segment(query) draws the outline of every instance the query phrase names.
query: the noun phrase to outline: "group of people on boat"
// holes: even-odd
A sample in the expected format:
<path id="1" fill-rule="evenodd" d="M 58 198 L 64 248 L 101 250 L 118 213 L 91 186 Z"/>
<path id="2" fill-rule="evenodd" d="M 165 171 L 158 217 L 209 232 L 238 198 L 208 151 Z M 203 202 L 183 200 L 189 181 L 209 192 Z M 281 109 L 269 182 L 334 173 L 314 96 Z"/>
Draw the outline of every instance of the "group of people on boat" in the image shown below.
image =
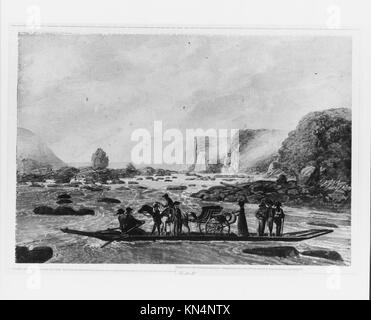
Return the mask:
<path id="1" fill-rule="evenodd" d="M 142 224 L 141 220 L 136 219 L 132 214 L 133 210 L 131 207 L 128 207 L 124 210 L 120 208 L 117 212 L 119 224 L 119 228 L 123 234 L 128 233 L 136 228 Z"/>
<path id="2" fill-rule="evenodd" d="M 258 236 L 264 236 L 266 225 L 268 228 L 269 236 L 273 236 L 273 229 L 274 225 L 276 226 L 275 235 L 277 236 L 281 236 L 283 232 L 284 221 L 285 215 L 282 206 L 281 202 L 278 201 L 274 202 L 270 199 L 263 199 L 259 205 L 259 207 L 254 216 L 258 219 Z"/>
<path id="3" fill-rule="evenodd" d="M 147 206 L 152 210 L 145 210 L 152 218 L 153 221 L 152 234 L 156 232 L 160 235 L 162 233 L 163 221 L 164 216 L 168 217 L 168 222 L 172 226 L 171 234 L 176 236 L 182 233 L 182 227 L 184 223 L 182 213 L 180 207 L 180 202 L 172 200 L 168 194 L 164 194 L 162 197 L 166 203 L 156 202 L 151 206 Z M 278 201 L 274 202 L 270 199 L 262 199 L 255 214 L 258 221 L 258 236 L 265 236 L 266 225 L 268 228 L 269 236 L 273 236 L 273 227 L 276 226 L 275 231 L 275 236 L 281 236 L 283 233 L 284 220 L 285 216 L 281 202 Z M 132 215 L 133 210 L 130 206 L 124 210 L 120 208 L 117 212 L 121 233 L 127 233 L 137 228 L 145 222 L 137 219 Z M 245 200 L 238 200 L 239 210 L 233 213 L 237 216 L 237 225 L 238 235 L 243 236 L 250 236 L 245 213 Z M 186 223 L 186 227 L 190 230 Z M 143 213 L 143 211 L 138 212 Z"/>
<path id="4" fill-rule="evenodd" d="M 166 221 L 168 224 L 172 223 L 172 229 L 171 231 L 173 235 L 179 235 L 182 230 L 182 213 L 180 207 L 180 201 L 173 201 L 167 193 L 162 196 L 166 203 L 156 202 L 152 205 L 152 210 L 145 211 L 146 210 L 140 210 L 139 213 L 144 213 L 144 211 L 151 216 L 153 220 L 152 235 L 157 231 L 159 235 L 162 233 L 163 223 L 163 217 L 167 217 Z"/>
<path id="5" fill-rule="evenodd" d="M 267 225 L 268 227 L 269 236 L 273 236 L 273 228 L 275 223 L 276 228 L 275 232 L 275 236 L 281 236 L 283 233 L 284 220 L 285 216 L 284 212 L 282 208 L 282 203 L 278 201 L 274 202 L 270 199 L 266 198 L 261 200 L 259 207 L 255 214 L 258 221 L 258 228 L 257 232 L 258 236 L 265 236 L 265 230 Z M 238 235 L 243 236 L 250 236 L 246 219 L 245 210 L 245 201 L 241 199 L 238 202 L 239 207 L 240 207 L 238 211 L 234 212 L 238 217 L 237 222 L 237 229 Z"/>
<path id="6" fill-rule="evenodd" d="M 181 233 L 182 227 L 182 215 L 180 207 L 180 202 L 172 200 L 168 194 L 165 194 L 162 196 L 166 203 L 156 202 L 152 205 L 152 210 L 146 213 L 150 214 L 153 220 L 152 235 L 157 231 L 161 235 L 162 219 L 164 215 L 168 216 L 172 223 L 172 234 L 177 235 Z M 120 209 L 117 211 L 120 228 L 122 233 L 127 233 L 131 230 L 141 225 L 142 221 L 135 218 L 132 214 L 133 210 L 130 206 L 125 209 L 126 210 Z"/>

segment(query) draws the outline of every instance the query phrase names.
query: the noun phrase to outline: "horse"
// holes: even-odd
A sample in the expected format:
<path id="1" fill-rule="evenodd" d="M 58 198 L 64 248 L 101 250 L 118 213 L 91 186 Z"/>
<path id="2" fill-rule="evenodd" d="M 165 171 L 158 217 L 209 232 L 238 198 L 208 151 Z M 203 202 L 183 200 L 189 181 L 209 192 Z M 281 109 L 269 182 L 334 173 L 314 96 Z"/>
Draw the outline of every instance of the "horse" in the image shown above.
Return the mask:
<path id="1" fill-rule="evenodd" d="M 174 223 L 173 219 L 174 219 L 173 215 L 171 213 L 169 208 L 167 208 L 161 212 L 161 234 L 166 233 L 164 234 L 169 234 L 171 231 L 171 224 Z M 154 208 L 148 204 L 144 204 L 137 212 L 145 215 L 148 214 L 153 218 L 154 218 Z M 190 232 L 190 228 L 188 222 L 189 222 L 189 218 L 187 214 L 182 212 L 181 215 L 181 222 L 180 229 L 183 225 L 188 231 L 189 234 Z M 154 220 L 154 224 L 153 228 L 152 233 L 155 231 L 156 227 L 156 223 Z M 168 227 L 170 231 L 169 233 L 168 231 Z"/>
<path id="2" fill-rule="evenodd" d="M 159 234 L 161 234 L 163 231 L 164 225 L 166 225 L 166 222 L 168 218 L 168 216 L 166 216 L 161 213 L 160 217 L 161 221 L 156 221 L 155 215 L 155 211 L 153 207 L 149 205 L 145 204 L 137 212 L 147 216 L 148 214 L 151 218 L 152 217 L 154 223 L 151 234 L 152 233 L 153 234 L 157 228 Z"/>

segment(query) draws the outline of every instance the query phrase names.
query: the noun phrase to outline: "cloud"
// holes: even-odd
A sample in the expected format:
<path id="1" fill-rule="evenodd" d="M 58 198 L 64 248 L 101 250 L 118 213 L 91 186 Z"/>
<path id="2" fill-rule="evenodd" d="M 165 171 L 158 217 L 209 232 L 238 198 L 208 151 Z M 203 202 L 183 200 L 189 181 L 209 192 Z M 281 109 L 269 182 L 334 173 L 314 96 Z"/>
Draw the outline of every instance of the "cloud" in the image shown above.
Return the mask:
<path id="1" fill-rule="evenodd" d="M 232 128 L 265 128 L 292 129 L 300 118 L 308 112 L 333 107 L 351 107 L 351 39 L 347 37 L 283 37 L 237 36 L 161 35 L 88 35 L 66 34 L 25 34 L 19 36 L 19 53 L 18 118 L 19 126 L 29 129 L 45 139 L 47 143 L 60 158 L 67 162 L 88 161 L 94 149 L 99 146 L 108 152 L 112 161 L 130 161 L 130 135 L 133 129 L 141 127 L 151 129 L 154 120 L 163 120 L 164 127 L 191 128 L 197 127 Z"/>

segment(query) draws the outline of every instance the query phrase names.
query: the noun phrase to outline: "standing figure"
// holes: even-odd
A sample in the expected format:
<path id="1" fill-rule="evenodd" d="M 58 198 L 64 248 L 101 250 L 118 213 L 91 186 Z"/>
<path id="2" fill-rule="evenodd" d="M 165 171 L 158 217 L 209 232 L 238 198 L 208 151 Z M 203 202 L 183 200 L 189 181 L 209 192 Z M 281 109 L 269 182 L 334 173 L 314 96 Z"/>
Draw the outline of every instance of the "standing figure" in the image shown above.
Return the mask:
<path id="1" fill-rule="evenodd" d="M 238 212 L 235 213 L 238 213 L 237 224 L 238 235 L 241 236 L 249 236 L 249 233 L 246 218 L 245 214 L 245 210 L 244 205 L 245 207 L 245 201 L 241 199 L 241 200 L 238 201 L 238 204 L 240 208 Z"/>
<path id="2" fill-rule="evenodd" d="M 173 235 L 176 235 L 177 231 L 177 226 L 175 226 L 175 214 L 174 201 L 170 198 L 168 194 L 167 193 L 162 196 L 165 199 L 166 203 L 164 206 L 169 212 L 169 214 L 170 218 L 173 223 Z"/>
<path id="3" fill-rule="evenodd" d="M 182 216 L 180 208 L 180 202 L 176 201 L 174 203 L 174 221 L 173 219 L 174 227 L 174 231 L 175 235 L 178 235 L 182 233 Z"/>
<path id="4" fill-rule="evenodd" d="M 273 208 L 273 201 L 269 199 L 267 201 L 266 199 L 267 209 L 267 223 L 269 232 L 269 236 L 272 236 L 273 234 L 273 228 L 274 216 L 275 212 Z"/>
<path id="5" fill-rule="evenodd" d="M 126 215 L 124 210 L 120 208 L 117 212 L 116 215 L 118 215 L 118 217 L 119 227 L 122 233 L 124 233 L 125 227 L 125 221 Z"/>
<path id="6" fill-rule="evenodd" d="M 281 207 L 282 206 L 281 202 L 277 201 L 275 204 L 275 208 L 273 210 L 275 211 L 274 218 L 274 222 L 276 226 L 276 236 L 280 236 L 283 234 L 283 230 L 284 222 L 285 215 Z"/>
<path id="7" fill-rule="evenodd" d="M 267 218 L 267 206 L 266 206 L 264 201 L 262 201 L 259 206 L 259 208 L 256 212 L 255 215 L 258 220 L 259 225 L 258 226 L 258 235 L 260 236 L 264 236 L 266 220 Z"/>
<path id="8" fill-rule="evenodd" d="M 153 226 L 151 234 L 155 234 L 154 233 L 156 230 L 157 229 L 159 236 L 161 233 L 161 223 L 162 225 L 160 208 L 160 203 L 157 202 L 153 204 L 153 212 L 152 217 L 154 225 Z"/>

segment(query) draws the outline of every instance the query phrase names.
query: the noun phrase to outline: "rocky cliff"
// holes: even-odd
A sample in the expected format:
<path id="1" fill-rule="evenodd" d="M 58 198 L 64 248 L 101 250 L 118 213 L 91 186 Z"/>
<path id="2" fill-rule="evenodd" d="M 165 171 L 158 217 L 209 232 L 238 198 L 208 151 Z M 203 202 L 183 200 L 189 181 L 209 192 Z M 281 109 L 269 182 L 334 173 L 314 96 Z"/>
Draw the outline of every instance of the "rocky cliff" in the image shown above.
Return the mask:
<path id="1" fill-rule="evenodd" d="M 295 175 L 299 183 L 302 179 L 305 184 L 316 184 L 319 180 L 328 179 L 337 180 L 350 183 L 351 179 L 351 147 L 352 133 L 351 110 L 344 108 L 338 108 L 309 113 L 301 119 L 295 130 L 289 133 L 288 137 L 284 141 L 279 151 L 279 156 L 278 161 L 282 169 L 288 173 Z"/>
<path id="2" fill-rule="evenodd" d="M 49 168 L 57 169 L 65 166 L 64 162 L 56 156 L 50 148 L 38 137 L 34 133 L 29 130 L 22 128 L 17 128 L 17 170 L 23 173 L 28 173 L 28 172 L 42 168 Z"/>

